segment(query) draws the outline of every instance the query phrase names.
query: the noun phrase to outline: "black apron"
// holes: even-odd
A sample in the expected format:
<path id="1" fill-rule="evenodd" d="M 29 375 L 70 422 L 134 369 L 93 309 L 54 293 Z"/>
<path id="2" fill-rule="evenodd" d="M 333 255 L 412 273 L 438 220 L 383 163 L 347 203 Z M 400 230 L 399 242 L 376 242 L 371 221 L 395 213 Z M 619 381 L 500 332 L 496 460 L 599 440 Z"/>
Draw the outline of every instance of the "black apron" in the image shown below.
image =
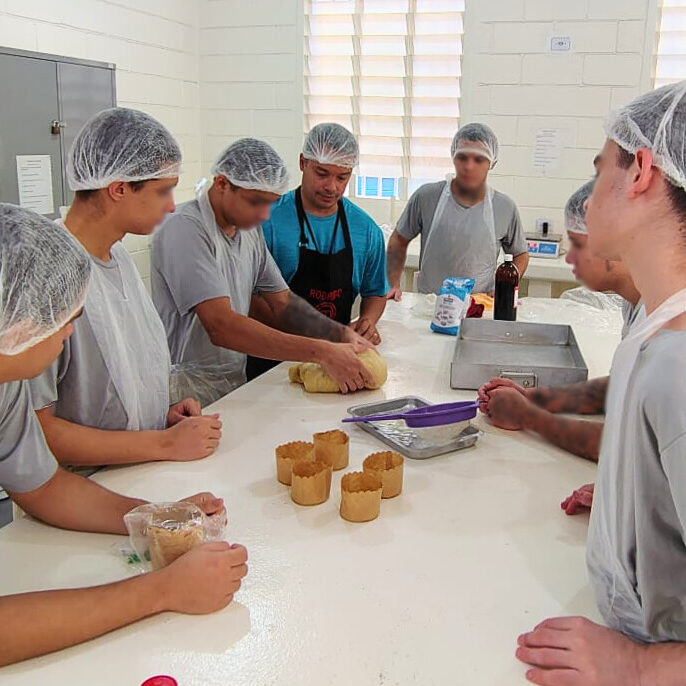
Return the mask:
<path id="1" fill-rule="evenodd" d="M 338 204 L 338 210 L 328 253 L 320 252 L 317 248 L 315 236 L 303 207 L 300 187 L 295 192 L 295 202 L 300 230 L 298 267 L 289 284 L 290 289 L 296 294 L 303 298 L 324 315 L 344 325 L 349 325 L 355 296 L 353 290 L 352 279 L 354 263 L 349 228 L 342 199 Z M 278 364 L 279 362 L 248 356 L 246 371 L 247 379 L 251 380 Z M 339 225 L 343 232 L 345 247 L 337 253 L 333 253 Z"/>

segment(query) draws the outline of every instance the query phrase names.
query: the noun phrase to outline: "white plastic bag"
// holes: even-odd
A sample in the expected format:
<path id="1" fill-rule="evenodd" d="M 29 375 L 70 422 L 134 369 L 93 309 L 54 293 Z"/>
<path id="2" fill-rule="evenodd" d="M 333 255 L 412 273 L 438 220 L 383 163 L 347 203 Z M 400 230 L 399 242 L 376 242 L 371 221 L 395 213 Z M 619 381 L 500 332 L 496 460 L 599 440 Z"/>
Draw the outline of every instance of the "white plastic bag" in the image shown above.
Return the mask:
<path id="1" fill-rule="evenodd" d="M 124 520 L 129 536 L 131 547 L 142 563 L 155 570 L 166 566 L 186 552 L 200 544 L 223 539 L 227 523 L 226 510 L 211 516 L 204 514 L 198 506 L 190 502 L 182 501 L 169 503 L 148 503 L 135 508 L 124 515 Z"/>
<path id="2" fill-rule="evenodd" d="M 584 287 L 578 287 L 565 291 L 560 297 L 560 299 L 568 300 L 590 306 L 600 310 L 611 311 L 621 310 L 626 301 L 620 295 L 613 293 L 605 293 L 591 290 Z"/>

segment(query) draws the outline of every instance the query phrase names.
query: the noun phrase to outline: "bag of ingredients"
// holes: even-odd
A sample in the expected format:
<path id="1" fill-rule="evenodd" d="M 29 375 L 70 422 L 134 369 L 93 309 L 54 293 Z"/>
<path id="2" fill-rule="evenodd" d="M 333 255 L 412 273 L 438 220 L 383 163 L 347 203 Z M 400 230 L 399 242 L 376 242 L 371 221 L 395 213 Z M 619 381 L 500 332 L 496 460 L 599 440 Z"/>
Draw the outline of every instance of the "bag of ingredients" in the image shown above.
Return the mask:
<path id="1" fill-rule="evenodd" d="M 227 523 L 226 510 L 211 516 L 206 516 L 196 504 L 183 501 L 172 503 L 150 503 L 139 506 L 123 516 L 132 547 L 141 562 L 149 562 L 153 570 L 160 569 L 170 564 L 179 557 L 198 545 L 223 539 Z"/>
<path id="2" fill-rule="evenodd" d="M 466 315 L 467 309 L 471 301 L 471 294 L 475 283 L 474 279 L 461 277 L 449 277 L 444 280 L 436 299 L 434 314 L 431 324 L 431 331 L 456 336 L 458 332 L 461 319 Z"/>

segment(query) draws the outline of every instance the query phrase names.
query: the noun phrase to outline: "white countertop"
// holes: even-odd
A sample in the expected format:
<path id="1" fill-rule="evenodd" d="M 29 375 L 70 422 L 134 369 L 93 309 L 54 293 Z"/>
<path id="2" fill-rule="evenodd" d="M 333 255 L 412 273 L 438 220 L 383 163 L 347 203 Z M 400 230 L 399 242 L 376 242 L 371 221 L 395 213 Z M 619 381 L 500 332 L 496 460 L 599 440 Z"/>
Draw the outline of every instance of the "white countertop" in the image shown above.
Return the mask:
<path id="1" fill-rule="evenodd" d="M 76 647 L 0 670 L 2 686 L 75 683 L 105 686 L 136 686 L 155 673 L 173 675 L 181 686 L 344 686 L 438 685 L 501 686 L 525 683 L 524 668 L 514 657 L 516 637 L 546 617 L 573 613 L 598 618 L 587 581 L 584 557 L 587 516 L 565 517 L 558 504 L 573 488 L 593 480 L 596 466 L 554 448 L 535 437 L 496 430 L 480 416 L 476 423 L 486 432 L 474 449 L 422 461 L 405 460 L 405 489 L 399 498 L 383 502 L 380 519 L 366 524 L 348 524 L 337 515 L 341 472 L 335 473 L 330 501 L 313 509 L 293 505 L 287 488 L 276 482 L 273 447 L 336 426 L 350 405 L 414 393 L 435 402 L 474 397 L 449 389 L 449 369 L 455 338 L 430 333 L 427 319 L 411 310 L 418 296 L 408 293 L 401 303 L 390 303 L 380 328 L 384 339 L 381 350 L 389 364 L 389 380 L 382 390 L 351 395 L 306 395 L 299 386 L 289 385 L 282 365 L 215 404 L 224 421 L 224 437 L 217 454 L 201 462 L 152 464 L 101 471 L 93 478 L 111 489 L 156 500 L 168 500 L 209 489 L 227 499 L 230 521 L 229 538 L 248 546 L 250 573 L 233 604 L 210 616 L 160 615 Z M 24 517 L 0 531 L 0 593 L 100 584 L 127 574 L 113 547 L 122 537 L 59 531 Z M 619 333 L 573 326 L 592 375 L 606 374 Z M 351 432 L 351 469 L 360 468 L 364 456 L 385 447 L 356 427 Z M 562 311 L 553 302 L 537 303 L 532 315 L 560 323 Z"/>
<path id="2" fill-rule="evenodd" d="M 566 282 L 578 282 L 573 273 L 573 269 L 565 260 L 565 256 L 561 256 L 553 259 L 531 256 L 527 269 L 524 276 L 524 279 Z"/>
<path id="3" fill-rule="evenodd" d="M 572 271 L 572 267 L 565 262 L 565 257 L 561 256 L 555 259 L 536 257 L 532 256 L 524 278 L 532 280 L 538 280 L 562 282 L 575 282 L 577 281 Z M 414 239 L 408 246 L 407 258 L 405 268 L 413 270 L 419 270 L 420 240 Z"/>

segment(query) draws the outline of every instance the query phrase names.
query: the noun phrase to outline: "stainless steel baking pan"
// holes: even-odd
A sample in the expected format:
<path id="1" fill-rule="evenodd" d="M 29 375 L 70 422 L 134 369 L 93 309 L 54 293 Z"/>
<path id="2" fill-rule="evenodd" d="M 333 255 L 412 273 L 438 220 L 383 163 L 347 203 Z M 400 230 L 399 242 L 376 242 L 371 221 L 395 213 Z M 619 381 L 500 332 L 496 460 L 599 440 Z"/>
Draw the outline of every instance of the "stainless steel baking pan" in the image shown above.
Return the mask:
<path id="1" fill-rule="evenodd" d="M 481 431 L 470 425 L 449 425 L 427 429 L 412 429 L 406 426 L 403 419 L 370 423 L 357 423 L 358 427 L 374 436 L 391 448 L 411 459 L 424 459 L 474 446 L 481 435 Z M 369 415 L 398 412 L 427 406 L 432 404 L 418 396 L 406 396 L 379 402 L 354 406 L 347 410 L 351 416 L 361 417 Z"/>
<path id="2" fill-rule="evenodd" d="M 457 389 L 478 389 L 480 385 L 495 377 L 510 378 L 525 387 L 562 385 L 587 380 L 588 369 L 579 349 L 572 327 L 567 325 L 496 321 L 480 319 L 465 319 L 460 326 L 451 367 L 451 387 Z"/>

